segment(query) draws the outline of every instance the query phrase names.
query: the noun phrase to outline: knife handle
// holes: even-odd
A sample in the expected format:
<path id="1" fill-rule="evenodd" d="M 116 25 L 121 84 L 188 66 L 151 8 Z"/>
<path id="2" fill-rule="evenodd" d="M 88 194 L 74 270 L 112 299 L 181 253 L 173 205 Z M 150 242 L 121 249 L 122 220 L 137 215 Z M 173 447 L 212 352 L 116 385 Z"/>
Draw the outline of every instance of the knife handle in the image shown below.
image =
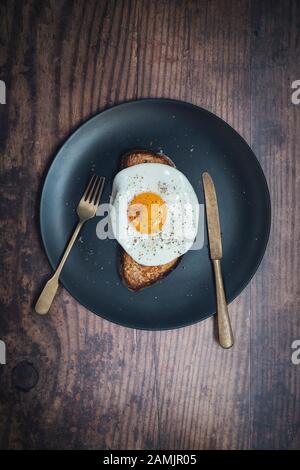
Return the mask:
<path id="1" fill-rule="evenodd" d="M 217 315 L 219 338 L 219 342 L 222 347 L 227 349 L 232 347 L 234 342 L 230 319 L 229 317 L 227 304 L 225 294 L 222 277 L 221 264 L 220 260 L 212 260 L 214 268 L 216 289 L 217 301 Z"/>

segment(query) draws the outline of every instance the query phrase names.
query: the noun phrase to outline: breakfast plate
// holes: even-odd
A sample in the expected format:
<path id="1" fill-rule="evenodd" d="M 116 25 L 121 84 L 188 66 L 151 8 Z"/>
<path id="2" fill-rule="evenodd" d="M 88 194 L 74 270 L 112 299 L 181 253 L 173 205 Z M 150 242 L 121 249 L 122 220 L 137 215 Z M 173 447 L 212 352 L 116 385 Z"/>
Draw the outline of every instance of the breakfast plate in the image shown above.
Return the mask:
<path id="1" fill-rule="evenodd" d="M 259 163 L 251 149 L 239 134 L 221 119 L 208 111 L 188 103 L 165 99 L 144 99 L 115 106 L 93 117 L 75 131 L 58 152 L 48 172 L 42 192 L 40 214 L 42 238 L 51 266 L 55 268 L 77 221 L 76 206 L 92 173 L 106 176 L 107 183 L 101 200 L 103 211 L 99 210 L 98 215 L 85 224 L 61 274 L 61 282 L 74 298 L 91 311 L 110 321 L 129 327 L 147 329 L 167 329 L 185 326 L 204 319 L 214 314 L 216 310 L 215 292 L 212 267 L 209 256 L 206 230 L 204 230 L 204 243 L 202 247 L 188 251 L 168 276 L 151 286 L 136 292 L 131 291 L 123 285 L 119 271 L 120 246 L 110 232 L 110 220 L 107 216 L 106 206 L 110 200 L 113 182 L 120 169 L 120 156 L 133 149 L 140 149 L 169 156 L 192 187 L 200 204 L 204 203 L 201 175 L 207 171 L 213 178 L 217 192 L 222 232 L 223 254 L 222 264 L 224 281 L 227 297 L 229 302 L 241 292 L 255 273 L 265 252 L 270 230 L 270 198 L 266 181 Z"/>

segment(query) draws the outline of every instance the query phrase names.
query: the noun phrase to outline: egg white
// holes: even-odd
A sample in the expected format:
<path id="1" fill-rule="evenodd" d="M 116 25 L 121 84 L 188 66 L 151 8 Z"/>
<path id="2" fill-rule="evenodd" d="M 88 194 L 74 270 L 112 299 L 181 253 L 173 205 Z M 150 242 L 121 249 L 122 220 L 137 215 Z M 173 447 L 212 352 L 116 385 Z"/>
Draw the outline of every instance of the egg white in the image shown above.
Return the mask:
<path id="1" fill-rule="evenodd" d="M 199 211 L 198 199 L 192 186 L 188 180 L 179 170 L 163 164 L 153 163 L 145 163 L 126 168 L 119 172 L 114 179 L 111 198 L 111 218 L 112 228 L 115 238 L 129 255 L 139 264 L 147 266 L 154 266 L 167 263 L 184 254 L 191 248 L 197 234 Z M 150 234 L 139 233 L 128 219 L 128 208 L 134 196 L 144 192 L 153 192 L 160 195 L 167 205 L 167 218 L 161 232 Z"/>

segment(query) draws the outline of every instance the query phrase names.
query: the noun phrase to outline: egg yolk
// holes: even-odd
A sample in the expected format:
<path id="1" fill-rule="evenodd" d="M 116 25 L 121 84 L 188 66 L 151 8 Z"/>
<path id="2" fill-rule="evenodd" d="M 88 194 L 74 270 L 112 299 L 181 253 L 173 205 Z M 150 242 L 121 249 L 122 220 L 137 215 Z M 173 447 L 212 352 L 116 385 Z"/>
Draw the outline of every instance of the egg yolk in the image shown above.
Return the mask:
<path id="1" fill-rule="evenodd" d="M 153 234 L 161 231 L 165 223 L 167 215 L 167 207 L 165 201 L 158 194 L 151 192 L 144 192 L 135 196 L 130 203 L 128 207 L 128 219 L 134 226 L 137 231 L 146 234 Z"/>

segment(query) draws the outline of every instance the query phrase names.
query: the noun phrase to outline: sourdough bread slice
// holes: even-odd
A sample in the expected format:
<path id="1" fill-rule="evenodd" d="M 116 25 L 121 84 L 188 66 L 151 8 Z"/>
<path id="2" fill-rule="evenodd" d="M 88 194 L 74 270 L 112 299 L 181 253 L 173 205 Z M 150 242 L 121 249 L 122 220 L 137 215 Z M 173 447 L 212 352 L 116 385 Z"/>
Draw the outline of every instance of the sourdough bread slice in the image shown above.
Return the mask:
<path id="1" fill-rule="evenodd" d="M 137 291 L 150 286 L 167 276 L 178 264 L 181 258 L 180 256 L 170 262 L 159 266 L 144 266 L 138 263 L 128 254 L 123 249 L 121 250 L 120 265 L 120 272 L 123 283 L 129 289 L 133 291 Z M 159 163 L 174 167 L 175 165 L 170 158 L 162 154 L 155 154 L 147 151 L 138 150 L 129 152 L 122 156 L 121 161 L 121 169 L 143 163 Z"/>

